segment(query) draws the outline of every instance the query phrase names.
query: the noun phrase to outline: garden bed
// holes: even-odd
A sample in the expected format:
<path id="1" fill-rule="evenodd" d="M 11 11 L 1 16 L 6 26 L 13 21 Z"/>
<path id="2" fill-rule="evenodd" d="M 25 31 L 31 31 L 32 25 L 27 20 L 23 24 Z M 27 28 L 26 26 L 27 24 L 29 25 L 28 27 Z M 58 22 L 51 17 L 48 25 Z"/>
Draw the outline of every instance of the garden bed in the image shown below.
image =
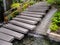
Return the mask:
<path id="1" fill-rule="evenodd" d="M 55 42 L 60 42 L 60 34 L 55 33 L 50 31 L 50 29 L 48 29 L 47 33 L 49 38 L 52 40 L 57 41 Z"/>
<path id="2" fill-rule="evenodd" d="M 59 42 L 60 42 L 60 11 L 57 11 L 52 18 L 50 26 L 47 32 L 48 33 L 48 37 L 52 40 Z"/>

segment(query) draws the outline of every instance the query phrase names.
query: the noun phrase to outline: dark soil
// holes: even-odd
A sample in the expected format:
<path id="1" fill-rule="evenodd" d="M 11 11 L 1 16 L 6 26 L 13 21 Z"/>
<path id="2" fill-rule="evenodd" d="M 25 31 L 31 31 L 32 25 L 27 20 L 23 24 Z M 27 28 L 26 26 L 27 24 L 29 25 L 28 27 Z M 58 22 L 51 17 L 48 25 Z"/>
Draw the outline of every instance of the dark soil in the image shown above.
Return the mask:
<path id="1" fill-rule="evenodd" d="M 60 34 L 60 28 L 55 32 L 58 34 Z"/>

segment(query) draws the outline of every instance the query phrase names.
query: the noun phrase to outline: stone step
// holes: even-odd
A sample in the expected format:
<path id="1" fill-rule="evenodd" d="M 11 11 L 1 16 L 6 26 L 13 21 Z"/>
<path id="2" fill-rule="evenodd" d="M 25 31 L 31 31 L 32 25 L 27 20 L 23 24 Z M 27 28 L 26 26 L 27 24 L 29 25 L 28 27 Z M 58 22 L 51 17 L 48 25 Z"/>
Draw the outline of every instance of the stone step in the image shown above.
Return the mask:
<path id="1" fill-rule="evenodd" d="M 34 7 L 42 8 L 40 7 L 45 8 L 49 8 L 51 6 L 49 5 L 34 5 L 29 7 L 30 8 L 36 8 Z"/>
<path id="2" fill-rule="evenodd" d="M 33 14 L 25 14 L 21 13 L 21 15 L 33 17 L 39 18 L 44 16 L 41 15 Z"/>
<path id="3" fill-rule="evenodd" d="M 47 5 L 45 4 L 49 5 L 47 2 L 43 1 L 42 2 L 38 2 L 37 5 L 43 5 L 41 4 L 45 5 Z"/>
<path id="4" fill-rule="evenodd" d="M 39 7 L 28 8 L 26 9 L 27 11 L 30 10 L 48 10 L 50 8 L 48 7 L 41 7 L 37 6 Z"/>
<path id="5" fill-rule="evenodd" d="M 0 41 L 0 45 L 12 45 L 14 44 L 1 40 Z"/>
<path id="6" fill-rule="evenodd" d="M 34 12 L 24 11 L 20 14 L 34 14 L 41 15 L 45 15 L 47 13 L 38 12 Z"/>
<path id="7" fill-rule="evenodd" d="M 47 10 L 42 9 L 36 10 L 32 9 L 34 10 L 28 10 L 26 11 L 35 12 L 41 12 L 46 13 Z"/>
<path id="8" fill-rule="evenodd" d="M 12 36 L 19 40 L 21 40 L 24 36 L 24 34 L 18 33 L 13 31 L 9 29 L 3 28 L 4 27 L 0 28 L 0 32 L 3 33 L 7 34 L 8 35 Z"/>
<path id="9" fill-rule="evenodd" d="M 13 25 L 8 23 L 8 24 L 3 25 L 3 27 L 16 31 L 22 33 L 26 34 L 27 32 L 28 34 L 28 30 L 24 28 L 17 26 Z"/>
<path id="10" fill-rule="evenodd" d="M 43 9 L 44 8 L 45 9 L 50 7 L 50 5 L 34 5 L 29 7 L 26 9 L 33 8 L 39 8 Z"/>
<path id="11" fill-rule="evenodd" d="M 9 21 L 9 22 L 18 26 L 20 26 L 30 30 L 32 30 L 37 26 L 33 25 L 32 25 L 25 23 L 14 20 L 13 20 Z"/>
<path id="12" fill-rule="evenodd" d="M 33 7 L 26 8 L 29 9 L 49 9 L 49 7 L 37 6 Z"/>
<path id="13" fill-rule="evenodd" d="M 6 34 L 0 32 L 0 39 L 6 41 L 10 42 L 14 40 L 14 37 Z"/>
<path id="14" fill-rule="evenodd" d="M 41 19 L 42 18 L 37 18 L 26 16 L 22 15 L 18 15 L 17 18 L 29 19 L 30 20 L 36 21 L 40 21 Z"/>
<path id="15" fill-rule="evenodd" d="M 29 7 L 32 7 L 37 6 L 35 7 L 40 6 L 48 7 L 52 4 L 44 3 L 39 3 L 41 2 L 37 3 L 34 5 Z"/>
<path id="16" fill-rule="evenodd" d="M 18 21 L 22 22 L 27 23 L 32 25 L 37 24 L 37 21 L 34 21 L 21 18 L 14 18 L 12 19 Z"/>

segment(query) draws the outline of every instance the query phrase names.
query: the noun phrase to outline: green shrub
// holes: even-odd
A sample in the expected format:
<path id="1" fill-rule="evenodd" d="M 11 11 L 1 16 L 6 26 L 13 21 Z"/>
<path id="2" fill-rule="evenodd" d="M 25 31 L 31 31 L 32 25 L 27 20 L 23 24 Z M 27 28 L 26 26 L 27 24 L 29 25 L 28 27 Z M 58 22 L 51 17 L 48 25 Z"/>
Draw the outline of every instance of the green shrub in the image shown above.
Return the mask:
<path id="1" fill-rule="evenodd" d="M 56 1 L 53 0 L 47 0 L 48 3 L 52 4 Z"/>
<path id="2" fill-rule="evenodd" d="M 53 4 L 60 5 L 60 0 L 47 0 L 48 3 Z"/>
<path id="3" fill-rule="evenodd" d="M 60 11 L 57 11 L 54 15 L 53 19 L 52 17 L 52 22 L 50 26 L 51 31 L 57 31 L 60 26 Z"/>
<path id="4" fill-rule="evenodd" d="M 13 16 L 12 18 L 12 15 L 8 15 L 8 20 L 12 20 Z"/>
<path id="5" fill-rule="evenodd" d="M 11 6 L 11 8 L 16 8 L 20 7 L 20 3 L 13 3 Z"/>
<path id="6" fill-rule="evenodd" d="M 25 2 L 22 7 L 23 11 L 29 6 L 29 2 Z"/>
<path id="7" fill-rule="evenodd" d="M 32 0 L 28 3 L 31 5 L 32 5 L 36 2 Z"/>
<path id="8" fill-rule="evenodd" d="M 54 23 L 51 23 L 50 27 L 51 31 L 55 32 L 56 31 L 58 30 L 58 26 L 53 22 Z"/>
<path id="9" fill-rule="evenodd" d="M 52 22 L 55 22 L 56 24 L 60 24 L 60 12 L 58 11 L 57 11 L 52 19 Z"/>
<path id="10" fill-rule="evenodd" d="M 58 5 L 60 5 L 60 0 L 55 0 L 55 3 Z"/>
<path id="11" fill-rule="evenodd" d="M 17 11 L 18 10 L 14 11 L 14 15 L 18 15 L 20 13 Z"/>
<path id="12" fill-rule="evenodd" d="M 20 0 L 20 3 L 23 3 L 24 1 L 25 0 Z"/>

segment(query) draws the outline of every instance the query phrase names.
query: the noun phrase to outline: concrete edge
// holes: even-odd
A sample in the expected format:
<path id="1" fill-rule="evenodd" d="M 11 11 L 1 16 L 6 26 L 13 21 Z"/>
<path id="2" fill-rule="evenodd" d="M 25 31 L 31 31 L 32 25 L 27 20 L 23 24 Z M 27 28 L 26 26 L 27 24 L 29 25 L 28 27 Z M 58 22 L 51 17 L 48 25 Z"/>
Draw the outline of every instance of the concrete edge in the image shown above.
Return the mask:
<path id="1" fill-rule="evenodd" d="M 51 20 L 51 19 L 53 15 L 57 10 L 56 8 L 52 7 L 50 11 L 47 13 L 45 17 L 42 21 L 37 27 L 36 29 L 35 29 L 37 34 L 43 35 L 47 35 L 47 30 L 49 27 Z M 43 31 L 43 32 L 42 33 L 42 31 Z"/>
<path id="2" fill-rule="evenodd" d="M 51 41 L 52 40 L 53 40 L 57 42 L 60 42 L 60 35 L 56 33 L 51 32 L 51 30 L 49 28 L 47 32 L 48 35 L 47 35 Z"/>

